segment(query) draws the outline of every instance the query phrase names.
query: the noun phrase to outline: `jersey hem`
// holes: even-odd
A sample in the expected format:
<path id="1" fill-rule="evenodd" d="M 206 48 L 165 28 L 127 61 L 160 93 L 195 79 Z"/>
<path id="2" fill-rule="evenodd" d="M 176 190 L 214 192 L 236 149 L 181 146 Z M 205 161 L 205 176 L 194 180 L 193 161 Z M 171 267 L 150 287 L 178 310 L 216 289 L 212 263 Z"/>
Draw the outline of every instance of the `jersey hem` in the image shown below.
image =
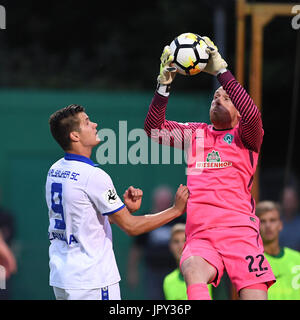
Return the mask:
<path id="1" fill-rule="evenodd" d="M 116 280 L 106 283 L 92 285 L 88 285 L 82 284 L 82 286 L 81 287 L 70 285 L 64 285 L 59 283 L 51 282 L 49 284 L 50 286 L 55 287 L 62 289 L 71 290 L 80 290 L 93 289 L 102 288 L 113 285 L 120 282 L 121 278 L 117 279 L 119 280 Z"/>
<path id="2" fill-rule="evenodd" d="M 122 205 L 122 206 L 117 209 L 114 210 L 110 212 L 104 213 L 102 214 L 103 216 L 110 215 L 117 212 L 125 207 L 125 204 Z"/>
<path id="3" fill-rule="evenodd" d="M 236 288 L 237 292 L 238 292 L 243 289 L 249 286 L 258 284 L 262 283 L 266 283 L 268 289 L 276 282 L 276 278 L 271 276 L 270 276 L 260 280 L 259 279 L 255 280 L 250 280 L 246 282 L 242 285 L 240 286 L 236 286 Z"/>

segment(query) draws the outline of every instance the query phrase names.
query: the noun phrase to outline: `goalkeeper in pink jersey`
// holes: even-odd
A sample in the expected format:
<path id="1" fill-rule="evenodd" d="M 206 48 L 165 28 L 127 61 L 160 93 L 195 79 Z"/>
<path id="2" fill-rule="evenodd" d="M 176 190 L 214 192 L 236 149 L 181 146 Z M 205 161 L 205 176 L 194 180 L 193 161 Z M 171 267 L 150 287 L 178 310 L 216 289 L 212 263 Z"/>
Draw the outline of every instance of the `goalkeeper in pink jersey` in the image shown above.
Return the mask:
<path id="1" fill-rule="evenodd" d="M 263 246 L 259 231 L 259 220 L 255 215 L 255 202 L 251 195 L 251 189 L 264 133 L 262 126 L 261 114 L 251 98 L 227 68 L 227 64 L 221 56 L 217 48 L 208 37 L 203 37 L 208 45 L 209 61 L 203 71 L 216 76 L 221 86 L 215 91 L 209 112 L 211 124 L 196 122 L 181 123 L 166 120 L 165 116 L 171 84 L 176 74 L 176 68 L 172 65 L 173 57 L 168 46 L 163 50 L 157 88 L 145 121 L 145 130 L 149 137 L 162 144 L 166 144 L 184 149 L 187 154 L 187 184 L 190 194 L 187 207 L 186 240 L 180 263 L 180 267 L 186 282 L 188 299 L 210 299 L 207 284 L 218 285 L 225 269 L 241 299 L 267 299 L 267 290 L 276 281 L 270 266 L 263 253 Z"/>

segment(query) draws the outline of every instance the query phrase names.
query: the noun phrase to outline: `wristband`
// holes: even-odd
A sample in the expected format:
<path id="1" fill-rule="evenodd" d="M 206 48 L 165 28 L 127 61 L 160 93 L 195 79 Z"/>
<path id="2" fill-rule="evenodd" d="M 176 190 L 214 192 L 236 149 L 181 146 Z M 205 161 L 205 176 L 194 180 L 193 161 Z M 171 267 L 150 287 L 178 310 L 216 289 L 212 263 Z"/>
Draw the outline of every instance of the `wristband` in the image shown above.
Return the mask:
<path id="1" fill-rule="evenodd" d="M 170 84 L 168 85 L 160 84 L 159 81 L 156 89 L 159 94 L 163 96 L 167 97 L 169 96 L 170 88 Z"/>
<path id="2" fill-rule="evenodd" d="M 227 70 L 228 69 L 224 68 L 220 70 L 219 70 L 217 74 L 217 76 L 226 72 Z"/>

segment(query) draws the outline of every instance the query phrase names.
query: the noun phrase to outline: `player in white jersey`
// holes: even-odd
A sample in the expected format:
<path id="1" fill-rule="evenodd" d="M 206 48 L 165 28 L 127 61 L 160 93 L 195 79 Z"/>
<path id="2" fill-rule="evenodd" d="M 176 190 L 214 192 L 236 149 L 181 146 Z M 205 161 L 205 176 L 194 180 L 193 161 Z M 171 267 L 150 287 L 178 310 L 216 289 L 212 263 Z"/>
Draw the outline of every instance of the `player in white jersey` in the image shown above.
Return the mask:
<path id="1" fill-rule="evenodd" d="M 70 299 L 116 300 L 121 299 L 119 285 L 120 277 L 113 250 L 110 222 L 116 224 L 129 235 L 136 235 L 147 232 L 159 227 L 184 213 L 188 196 L 188 190 L 186 186 L 180 185 L 177 191 L 174 204 L 171 208 L 158 213 L 141 216 L 135 216 L 131 214 L 140 208 L 142 197 L 142 190 L 130 186 L 123 195 L 124 203 L 120 199 L 109 175 L 95 165 L 90 158 L 93 147 L 99 144 L 100 140 L 97 134 L 97 124 L 90 120 L 83 107 L 76 105 L 71 105 L 54 113 L 49 119 L 50 129 L 53 136 L 65 152 L 65 156 L 52 165 L 48 173 L 46 184 L 46 199 L 49 212 L 49 226 L 48 233 L 50 241 L 49 255 L 50 259 L 50 285 L 53 286 L 56 299 Z"/>

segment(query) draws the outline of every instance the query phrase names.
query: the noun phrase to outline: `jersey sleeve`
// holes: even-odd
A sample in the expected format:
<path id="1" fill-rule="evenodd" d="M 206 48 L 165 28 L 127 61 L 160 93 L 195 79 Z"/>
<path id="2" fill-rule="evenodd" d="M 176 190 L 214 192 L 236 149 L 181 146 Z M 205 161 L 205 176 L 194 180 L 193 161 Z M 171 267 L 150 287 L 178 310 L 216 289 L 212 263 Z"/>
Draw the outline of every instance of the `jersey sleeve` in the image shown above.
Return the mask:
<path id="1" fill-rule="evenodd" d="M 251 98 L 246 91 L 233 76 L 230 71 L 227 71 L 222 74 L 218 75 L 218 79 L 220 83 L 229 96 L 232 102 L 236 108 L 239 112 L 241 116 L 239 128 L 239 134 L 244 146 L 248 149 L 257 152 L 260 150 L 264 133 L 262 125 L 261 114 L 259 110 Z"/>
<path id="2" fill-rule="evenodd" d="M 121 200 L 118 195 L 111 179 L 109 175 L 99 168 L 95 168 L 95 170 L 89 178 L 87 183 L 86 190 L 88 196 L 101 214 L 104 215 L 109 215 L 114 213 L 120 210 L 125 207 L 125 206 Z"/>
<path id="3" fill-rule="evenodd" d="M 190 143 L 191 138 L 196 129 L 202 124 L 193 122 L 182 123 L 174 121 L 166 120 L 165 115 L 168 101 L 168 97 L 165 97 L 156 92 L 151 102 L 145 121 L 144 125 L 144 129 L 148 136 L 149 137 L 160 144 L 167 145 L 181 149 L 184 149 L 185 145 Z"/>

